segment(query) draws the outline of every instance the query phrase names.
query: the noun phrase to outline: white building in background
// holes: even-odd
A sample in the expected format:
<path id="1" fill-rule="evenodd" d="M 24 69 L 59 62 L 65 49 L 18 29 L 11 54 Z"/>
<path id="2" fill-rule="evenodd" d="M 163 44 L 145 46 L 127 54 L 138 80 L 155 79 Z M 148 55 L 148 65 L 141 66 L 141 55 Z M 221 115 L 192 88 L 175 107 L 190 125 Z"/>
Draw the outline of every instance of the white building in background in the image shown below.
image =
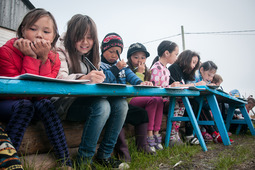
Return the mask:
<path id="1" fill-rule="evenodd" d="M 9 39 L 16 37 L 16 31 L 25 14 L 30 10 L 35 8 L 32 3 L 28 0 L 0 0 L 0 46 L 1 46 L 6 43 Z"/>

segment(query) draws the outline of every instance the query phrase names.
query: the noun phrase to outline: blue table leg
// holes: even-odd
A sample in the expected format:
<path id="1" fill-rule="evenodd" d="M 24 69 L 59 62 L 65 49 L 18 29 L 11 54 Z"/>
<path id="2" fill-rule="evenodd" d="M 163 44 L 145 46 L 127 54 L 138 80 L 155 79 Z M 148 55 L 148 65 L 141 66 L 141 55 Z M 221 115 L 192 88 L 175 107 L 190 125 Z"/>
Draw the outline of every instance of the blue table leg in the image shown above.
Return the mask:
<path id="1" fill-rule="evenodd" d="M 174 117 L 174 110 L 176 98 L 174 97 L 170 97 L 169 109 L 168 111 L 167 126 L 166 130 L 165 143 L 165 144 L 166 149 L 169 145 L 169 142 L 171 133 L 172 123 L 171 119 Z"/>
<path id="2" fill-rule="evenodd" d="M 222 139 L 224 145 L 229 145 L 231 144 L 229 138 L 229 137 L 226 130 L 225 124 L 224 124 L 222 116 L 219 108 L 218 103 L 216 99 L 215 95 L 209 94 L 211 95 L 207 95 L 206 97 L 208 101 L 208 103 L 211 109 L 215 122 L 217 126 Z"/>
<path id="3" fill-rule="evenodd" d="M 243 115 L 247 125 L 248 125 L 249 128 L 252 135 L 253 135 L 254 137 L 255 133 L 254 127 L 250 118 L 246 109 L 244 105 L 240 107 L 240 111 L 242 112 L 242 116 Z"/>
<path id="4" fill-rule="evenodd" d="M 197 117 L 197 121 L 199 121 L 199 119 L 201 112 L 203 104 L 204 98 L 203 96 L 198 96 L 200 97 L 196 97 L 196 101 L 199 103 L 199 107 Z"/>
<path id="5" fill-rule="evenodd" d="M 197 123 L 199 120 L 200 116 L 203 104 L 204 98 L 203 96 L 200 96 L 195 98 L 196 100 L 199 104 L 199 106 L 197 116 Z M 193 131 L 193 135 L 195 135 L 195 131 Z"/>
<path id="6" fill-rule="evenodd" d="M 227 131 L 229 131 L 231 122 L 232 121 L 235 109 L 236 108 L 230 105 L 229 106 L 227 116 L 226 123 L 226 127 Z"/>
<path id="7" fill-rule="evenodd" d="M 194 113 L 190 104 L 188 97 L 182 97 L 182 100 L 184 104 L 186 110 L 188 114 L 189 118 L 191 122 L 195 132 L 197 136 L 201 146 L 203 150 L 203 151 L 207 151 L 207 148 L 201 133 L 200 129 L 196 120 L 196 116 L 195 118 Z"/>

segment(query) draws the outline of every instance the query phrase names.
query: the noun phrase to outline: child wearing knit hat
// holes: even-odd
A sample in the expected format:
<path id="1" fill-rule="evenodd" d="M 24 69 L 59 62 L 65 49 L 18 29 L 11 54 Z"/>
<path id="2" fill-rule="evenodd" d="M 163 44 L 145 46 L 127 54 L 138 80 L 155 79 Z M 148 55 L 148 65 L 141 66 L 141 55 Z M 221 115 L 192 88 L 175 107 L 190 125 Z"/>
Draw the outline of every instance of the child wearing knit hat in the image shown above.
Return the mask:
<path id="1" fill-rule="evenodd" d="M 101 63 L 100 67 L 103 71 L 106 76 L 104 83 L 109 83 L 129 84 L 134 85 L 152 85 L 152 83 L 147 81 L 143 82 L 129 67 L 126 67 L 126 63 L 123 58 L 121 61 L 119 54 L 121 54 L 123 50 L 123 41 L 119 34 L 113 33 L 108 33 L 104 38 L 101 45 L 101 52 L 102 50 L 101 59 Z M 155 151 L 153 151 L 149 148 L 146 140 L 147 136 L 148 116 L 146 110 L 140 107 L 134 106 L 129 104 L 129 108 L 125 122 L 131 124 L 136 127 L 135 128 L 136 142 L 138 150 L 142 151 L 149 154 L 155 154 Z M 118 151 L 118 155 L 126 161 L 131 161 L 131 160 L 127 145 L 125 142 L 124 128 L 120 133 L 119 137 L 115 146 L 115 150 Z"/>

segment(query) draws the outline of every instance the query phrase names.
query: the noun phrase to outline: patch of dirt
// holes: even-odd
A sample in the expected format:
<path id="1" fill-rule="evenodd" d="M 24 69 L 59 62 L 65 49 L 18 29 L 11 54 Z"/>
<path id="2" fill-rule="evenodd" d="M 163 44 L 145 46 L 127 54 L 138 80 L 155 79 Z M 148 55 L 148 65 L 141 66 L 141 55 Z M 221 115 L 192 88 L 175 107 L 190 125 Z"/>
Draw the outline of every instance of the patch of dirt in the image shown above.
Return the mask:
<path id="1" fill-rule="evenodd" d="M 230 169 L 255 169 L 255 137 L 248 135 L 234 135 L 229 138 L 234 139 L 234 143 L 228 146 L 224 146 L 223 144 L 217 144 L 211 143 L 206 145 L 208 150 L 207 152 L 200 151 L 202 152 L 200 152 L 194 156 L 193 156 L 191 161 L 187 163 L 183 162 L 178 165 L 173 169 L 203 169 L 208 170 L 215 169 L 216 167 L 215 163 L 222 153 L 229 153 L 234 152 L 235 148 L 236 147 L 240 145 L 247 146 L 249 150 L 253 154 L 251 154 L 250 158 L 249 158 L 243 162 L 237 165 L 233 165 Z"/>

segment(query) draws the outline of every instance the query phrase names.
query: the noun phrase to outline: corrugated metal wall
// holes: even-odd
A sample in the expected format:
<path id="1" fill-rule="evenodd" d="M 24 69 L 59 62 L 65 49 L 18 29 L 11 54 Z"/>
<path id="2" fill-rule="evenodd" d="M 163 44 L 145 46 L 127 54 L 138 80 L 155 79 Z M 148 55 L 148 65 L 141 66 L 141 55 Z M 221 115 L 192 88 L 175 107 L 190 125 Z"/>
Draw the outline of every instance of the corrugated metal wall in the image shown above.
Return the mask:
<path id="1" fill-rule="evenodd" d="M 25 3 L 21 0 L 0 0 L 0 26 L 2 26 L 10 29 L 17 30 L 17 29 L 25 14 L 30 10 Z"/>
<path id="2" fill-rule="evenodd" d="M 5 28 L 0 27 L 0 47 L 6 43 L 9 39 L 16 37 L 16 32 L 11 30 L 9 30 Z"/>
<path id="3" fill-rule="evenodd" d="M 30 10 L 34 8 L 33 4 L 28 0 L 0 0 L 0 47 L 6 43 L 9 39 L 16 37 L 16 31 L 26 13 Z"/>

